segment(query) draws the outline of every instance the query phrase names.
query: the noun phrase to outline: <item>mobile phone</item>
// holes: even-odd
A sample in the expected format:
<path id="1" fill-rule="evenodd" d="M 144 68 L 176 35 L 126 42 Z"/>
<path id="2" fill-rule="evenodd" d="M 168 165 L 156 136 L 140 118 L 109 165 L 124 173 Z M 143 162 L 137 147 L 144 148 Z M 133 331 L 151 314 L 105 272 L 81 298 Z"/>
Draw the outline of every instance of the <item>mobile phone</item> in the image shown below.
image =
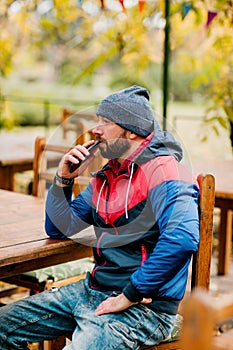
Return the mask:
<path id="1" fill-rule="evenodd" d="M 69 168 L 70 173 L 74 172 L 76 169 L 80 167 L 83 161 L 81 160 L 80 159 L 78 164 L 71 163 L 70 161 Z M 87 148 L 90 153 L 90 155 L 94 152 L 100 143 L 102 141 L 98 140 L 95 143 L 88 147 Z M 86 160 L 88 157 L 90 156 L 86 157 Z"/>

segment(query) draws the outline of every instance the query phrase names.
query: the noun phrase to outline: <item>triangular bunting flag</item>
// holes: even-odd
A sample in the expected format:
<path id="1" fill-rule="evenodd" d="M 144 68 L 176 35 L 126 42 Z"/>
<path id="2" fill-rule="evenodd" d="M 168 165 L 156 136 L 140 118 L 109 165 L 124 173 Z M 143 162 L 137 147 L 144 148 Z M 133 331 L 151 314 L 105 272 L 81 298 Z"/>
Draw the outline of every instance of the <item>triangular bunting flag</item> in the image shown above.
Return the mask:
<path id="1" fill-rule="evenodd" d="M 206 28 L 208 28 L 212 22 L 213 20 L 217 15 L 218 14 L 217 11 L 210 11 L 209 9 L 208 14 L 206 25 Z"/>
<path id="2" fill-rule="evenodd" d="M 120 3 L 122 7 L 123 11 L 127 10 L 126 9 L 124 5 L 124 0 L 119 0 Z"/>
<path id="3" fill-rule="evenodd" d="M 143 10 L 145 5 L 146 0 L 139 0 L 138 3 L 138 8 L 140 13 L 142 13 Z"/>
<path id="4" fill-rule="evenodd" d="M 182 19 L 183 19 L 187 16 L 189 12 L 192 8 L 192 5 L 187 3 L 183 3 L 182 6 Z"/>
<path id="5" fill-rule="evenodd" d="M 104 0 L 100 0 L 101 4 L 101 9 L 105 10 L 103 9 L 105 9 L 105 5 Z"/>

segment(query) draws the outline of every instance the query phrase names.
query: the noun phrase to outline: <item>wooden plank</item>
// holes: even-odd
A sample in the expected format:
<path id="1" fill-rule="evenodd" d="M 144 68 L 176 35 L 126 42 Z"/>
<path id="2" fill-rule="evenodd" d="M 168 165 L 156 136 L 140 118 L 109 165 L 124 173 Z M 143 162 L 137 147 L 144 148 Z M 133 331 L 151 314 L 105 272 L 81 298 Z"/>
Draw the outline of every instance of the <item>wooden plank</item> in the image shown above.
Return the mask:
<path id="1" fill-rule="evenodd" d="M 74 243 L 70 246 L 57 247 L 49 251 L 47 250 L 43 255 L 38 252 L 34 254 L 34 250 L 28 252 L 28 254 L 24 255 L 24 259 L 22 261 L 22 254 L 14 263 L 12 259 L 6 260 L 6 264 L 0 267 L 0 279 L 20 274 L 26 272 L 45 267 L 56 265 L 61 263 L 75 260 L 83 258 L 92 255 L 92 251 L 91 247 L 79 245 L 79 244 L 72 241 L 70 242 Z"/>
<path id="2" fill-rule="evenodd" d="M 199 248 L 197 253 L 193 255 L 192 274 L 191 284 L 192 288 L 198 286 L 209 289 L 210 277 L 210 269 L 212 250 L 213 223 L 214 194 L 215 192 L 215 178 L 211 175 L 206 175 L 205 177 L 201 176 L 198 176 L 198 180 L 200 188 L 201 195 L 199 199 L 199 209 L 200 241 Z"/>
<path id="3" fill-rule="evenodd" d="M 233 210 L 233 192 L 217 192 L 215 196 L 215 207 L 222 208 L 224 208 L 228 210 Z"/>
<path id="4" fill-rule="evenodd" d="M 23 157 L 17 156 L 17 152 L 14 156 L 16 158 L 11 158 L 10 154 L 7 159 L 2 158 L 0 161 L 0 167 L 8 167 L 10 166 L 15 167 L 19 166 L 20 168 L 23 167 L 29 167 L 31 168 L 27 170 L 33 169 L 32 168 L 33 159 L 33 155 L 30 156 L 32 157 Z"/>
<path id="5" fill-rule="evenodd" d="M 8 249 L 13 247 L 0 248 L 1 259 L 0 262 L 0 267 L 13 264 L 22 261 L 26 261 L 46 257 L 50 255 L 63 254 L 63 253 L 73 249 L 79 249 L 80 245 L 81 244 L 69 239 L 54 240 L 56 239 L 45 238 L 47 239 L 43 239 L 20 244 L 14 246 L 14 249 Z"/>

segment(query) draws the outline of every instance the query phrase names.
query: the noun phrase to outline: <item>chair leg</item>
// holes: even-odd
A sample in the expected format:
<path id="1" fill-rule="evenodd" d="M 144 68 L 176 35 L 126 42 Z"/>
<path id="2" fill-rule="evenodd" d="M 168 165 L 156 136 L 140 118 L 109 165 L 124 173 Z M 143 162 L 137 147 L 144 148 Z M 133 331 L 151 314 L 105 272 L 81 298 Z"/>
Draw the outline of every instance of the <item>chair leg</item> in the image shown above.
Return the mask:
<path id="1" fill-rule="evenodd" d="M 53 340 L 45 341 L 44 340 L 44 345 L 43 350 L 62 350 L 66 344 L 66 338 L 65 336 L 61 336 Z"/>
<path id="2" fill-rule="evenodd" d="M 43 340 L 42 342 L 32 343 L 28 343 L 28 348 L 31 350 L 35 350 L 33 349 L 40 350 L 44 350 Z"/>
<path id="3" fill-rule="evenodd" d="M 43 341 L 39 343 L 38 346 L 38 350 L 44 350 L 44 342 Z"/>

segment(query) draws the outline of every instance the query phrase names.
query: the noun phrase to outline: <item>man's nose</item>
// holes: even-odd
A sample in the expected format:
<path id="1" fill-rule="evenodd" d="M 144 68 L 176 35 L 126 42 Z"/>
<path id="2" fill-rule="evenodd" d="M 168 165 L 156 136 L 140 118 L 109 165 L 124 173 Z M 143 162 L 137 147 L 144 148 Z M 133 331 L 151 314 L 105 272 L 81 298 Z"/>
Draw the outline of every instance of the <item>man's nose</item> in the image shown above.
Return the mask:
<path id="1" fill-rule="evenodd" d="M 103 131 L 101 127 L 97 124 L 92 130 L 92 133 L 95 135 L 102 135 L 103 133 Z"/>

